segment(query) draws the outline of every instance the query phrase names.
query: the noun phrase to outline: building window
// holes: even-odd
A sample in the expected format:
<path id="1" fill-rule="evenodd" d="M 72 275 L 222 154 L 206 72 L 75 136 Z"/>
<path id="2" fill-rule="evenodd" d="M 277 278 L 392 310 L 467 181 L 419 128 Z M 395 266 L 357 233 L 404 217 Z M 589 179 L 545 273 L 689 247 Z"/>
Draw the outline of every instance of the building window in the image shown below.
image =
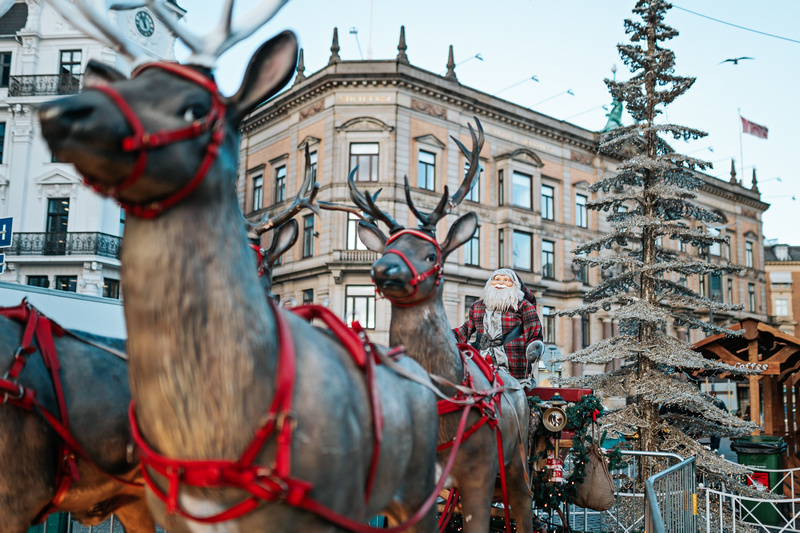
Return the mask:
<path id="1" fill-rule="evenodd" d="M 314 238 L 315 234 L 314 227 L 314 214 L 310 215 L 303 216 L 303 247 L 302 258 L 312 257 L 314 253 Z"/>
<path id="2" fill-rule="evenodd" d="M 504 174 L 504 170 L 500 169 L 502 170 L 498 170 L 498 202 L 499 206 L 503 206 L 505 203 L 505 193 Z"/>
<path id="3" fill-rule="evenodd" d="M 498 236 L 498 268 L 503 268 L 505 264 L 506 259 L 505 254 L 505 234 L 504 229 L 499 229 Z"/>
<path id="4" fill-rule="evenodd" d="M 746 241 L 746 247 L 745 256 L 746 268 L 753 268 L 754 264 L 753 247 L 753 243 L 750 241 Z"/>
<path id="5" fill-rule="evenodd" d="M 720 256 L 721 254 L 721 243 L 715 242 L 709 246 L 709 255 Z M 720 237 L 720 230 L 718 229 L 709 227 L 707 230 L 709 236 L 714 237 Z"/>
<path id="6" fill-rule="evenodd" d="M 553 241 L 542 240 L 542 274 L 543 278 L 554 279 L 554 247 L 555 245 Z"/>
<path id="7" fill-rule="evenodd" d="M 418 161 L 418 181 L 417 186 L 420 188 L 430 190 L 435 190 L 435 170 L 436 154 L 422 150 L 419 150 Z"/>
<path id="8" fill-rule="evenodd" d="M 9 87 L 12 54 L 11 52 L 4 52 L 0 54 L 0 87 Z"/>
<path id="9" fill-rule="evenodd" d="M 60 63 L 59 74 L 64 75 L 68 74 L 73 76 L 77 76 L 81 74 L 82 51 L 78 50 L 62 50 L 60 53 Z"/>
<path id="10" fill-rule="evenodd" d="M 348 213 L 346 244 L 346 248 L 349 250 L 367 250 L 367 248 L 361 240 L 358 234 L 358 223 L 360 219 L 355 213 Z"/>
<path id="11" fill-rule="evenodd" d="M 480 298 L 476 296 L 465 295 L 464 316 L 464 320 L 468 319 L 470 311 L 472 307 Z"/>
<path id="12" fill-rule="evenodd" d="M 103 293 L 103 297 L 117 299 L 119 299 L 120 295 L 120 281 L 115 279 L 108 278 L 104 278 Z"/>
<path id="13" fill-rule="evenodd" d="M 575 207 L 575 225 L 579 227 L 588 228 L 588 217 L 586 204 L 588 199 L 586 195 L 576 194 Z"/>
<path id="14" fill-rule="evenodd" d="M 252 211 L 256 211 L 262 209 L 263 205 L 263 175 L 259 174 L 259 175 L 253 177 L 253 183 L 252 206 Z"/>
<path id="15" fill-rule="evenodd" d="M 555 328 L 556 324 L 555 307 L 543 306 L 542 309 L 542 316 L 543 342 L 551 344 L 555 344 L 556 340 L 556 330 Z"/>
<path id="16" fill-rule="evenodd" d="M 345 310 L 346 323 L 351 324 L 355 319 L 364 327 L 368 329 L 375 329 L 375 288 L 371 285 L 352 285 L 346 287 Z"/>
<path id="17" fill-rule="evenodd" d="M 553 187 L 545 185 L 542 185 L 541 190 L 541 215 L 543 219 L 550 220 L 554 220 L 554 202 L 555 192 Z"/>
<path id="18" fill-rule="evenodd" d="M 748 311 L 752 312 L 756 312 L 756 308 L 755 285 L 749 282 L 748 287 Z"/>
<path id="19" fill-rule="evenodd" d="M 683 240 L 679 240 L 679 248 L 680 252 L 684 252 L 684 254 L 687 250 L 687 243 Z M 679 222 L 678 225 L 685 228 L 687 226 L 684 224 Z"/>
<path id="20" fill-rule="evenodd" d="M 120 207 L 119 229 L 119 237 L 123 237 L 124 236 L 124 232 L 126 220 L 126 213 L 125 209 L 121 208 Z"/>
<path id="21" fill-rule="evenodd" d="M 31 276 L 26 276 L 26 283 L 28 286 L 32 286 L 44 288 L 49 288 L 49 281 L 48 276 L 44 275 L 35 275 Z"/>
<path id="22" fill-rule="evenodd" d="M 286 166 L 285 165 L 278 167 L 275 171 L 275 203 L 283 202 L 286 198 Z"/>
<path id="23" fill-rule="evenodd" d="M 573 263 L 573 269 L 578 268 L 575 271 L 576 280 L 586 284 L 590 283 L 589 282 L 589 266 L 586 264 L 576 265 L 578 264 Z M 576 256 L 585 257 L 585 254 L 578 254 Z"/>
<path id="24" fill-rule="evenodd" d="M 591 330 L 589 317 L 583 316 L 581 319 L 581 328 L 582 348 L 587 348 L 591 343 L 590 334 Z"/>
<path id="25" fill-rule="evenodd" d="M 55 289 L 58 290 L 72 292 L 76 292 L 77 284 L 77 276 L 55 276 Z"/>
<path id="26" fill-rule="evenodd" d="M 312 190 L 317 180 L 318 156 L 316 151 L 310 153 L 309 157 L 310 159 L 310 166 L 311 178 L 308 191 Z"/>
<path id="27" fill-rule="evenodd" d="M 479 266 L 480 237 L 479 238 L 480 228 L 478 227 L 472 237 L 464 244 L 464 261 L 465 265 Z"/>
<path id="28" fill-rule="evenodd" d="M 303 290 L 302 299 L 302 304 L 305 305 L 309 305 L 313 304 L 314 298 L 314 290 L 312 289 L 305 289 L 307 290 Z"/>
<path id="29" fill-rule="evenodd" d="M 718 274 L 709 274 L 709 280 L 710 298 L 716 301 L 722 301 L 722 289 L 721 276 Z"/>
<path id="30" fill-rule="evenodd" d="M 4 146 L 5 138 L 6 122 L 0 122 L 0 164 L 4 164 Z"/>
<path id="31" fill-rule="evenodd" d="M 727 281 L 727 302 L 728 304 L 732 304 L 734 303 L 733 296 L 733 280 L 729 279 Z"/>
<path id="32" fill-rule="evenodd" d="M 513 233 L 513 241 L 512 245 L 513 249 L 513 268 L 518 268 L 523 270 L 532 271 L 532 234 L 525 232 L 514 230 Z"/>
<path id="33" fill-rule="evenodd" d="M 775 316 L 789 316 L 789 298 L 775 298 Z"/>
<path id="34" fill-rule="evenodd" d="M 531 209 L 532 205 L 531 194 L 531 188 L 532 178 L 531 176 L 514 171 L 512 177 L 512 203 L 516 206 Z"/>
<path id="35" fill-rule="evenodd" d="M 350 143 L 350 172 L 358 166 L 355 178 L 356 181 L 378 181 L 378 175 L 379 149 L 379 143 Z"/>
<path id="36" fill-rule="evenodd" d="M 478 203 L 480 202 L 481 178 L 482 168 L 480 167 L 476 170 L 477 174 L 473 180 L 471 189 L 467 193 L 464 200 L 466 200 Z M 464 174 L 466 174 L 469 170 L 469 166 L 470 165 L 466 164 Z"/>
<path id="37" fill-rule="evenodd" d="M 706 285 L 706 277 L 702 274 L 699 279 L 699 292 L 700 296 L 705 298 L 707 296 Z"/>
<path id="38" fill-rule="evenodd" d="M 46 227 L 48 233 L 64 233 L 67 231 L 69 210 L 69 198 L 52 198 L 48 200 L 48 207 Z"/>

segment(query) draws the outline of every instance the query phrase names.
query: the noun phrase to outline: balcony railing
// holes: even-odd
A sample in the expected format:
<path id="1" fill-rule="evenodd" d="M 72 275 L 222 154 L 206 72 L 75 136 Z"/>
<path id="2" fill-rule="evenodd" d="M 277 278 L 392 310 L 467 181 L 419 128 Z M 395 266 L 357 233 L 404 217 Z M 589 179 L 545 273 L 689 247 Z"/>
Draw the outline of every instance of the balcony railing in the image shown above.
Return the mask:
<path id="1" fill-rule="evenodd" d="M 346 263 L 373 263 L 379 259 L 379 255 L 375 252 L 368 250 L 334 250 L 334 260 Z"/>
<path id="2" fill-rule="evenodd" d="M 67 233 L 14 233 L 11 247 L 5 250 L 6 255 L 29 256 L 93 255 L 118 259 L 122 238 L 102 233 L 78 232 L 69 232 Z"/>
<path id="3" fill-rule="evenodd" d="M 82 87 L 82 75 L 77 75 L 65 74 L 59 75 L 33 75 L 11 76 L 9 82 L 8 97 L 43 96 L 49 96 L 68 95 L 78 93 Z"/>

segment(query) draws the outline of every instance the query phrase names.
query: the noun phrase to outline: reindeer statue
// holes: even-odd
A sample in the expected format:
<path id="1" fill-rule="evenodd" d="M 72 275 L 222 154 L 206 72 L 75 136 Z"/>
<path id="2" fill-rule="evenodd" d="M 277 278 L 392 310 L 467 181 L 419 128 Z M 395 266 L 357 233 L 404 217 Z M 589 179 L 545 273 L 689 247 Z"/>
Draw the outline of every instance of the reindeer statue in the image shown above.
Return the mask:
<path id="1" fill-rule="evenodd" d="M 420 363 L 431 375 L 444 377 L 447 383 L 462 383 L 467 375 L 473 380 L 473 388 L 478 391 L 492 390 L 493 385 L 476 364 L 475 358 L 463 359 L 443 307 L 443 268 L 446 257 L 472 237 L 477 227 L 477 216 L 471 212 L 462 216 L 452 225 L 444 242 L 438 243 L 435 238 L 436 225 L 467 196 L 479 169 L 479 155 L 485 138 L 479 121 L 477 135 L 470 125 L 473 142 L 472 152 L 454 138 L 469 161 L 469 170 L 455 195 L 450 197 L 446 186 L 441 200 L 432 213 L 424 214 L 413 205 L 407 177 L 405 181 L 405 193 L 409 208 L 421 223 L 420 229 L 405 229 L 376 206 L 375 197 L 357 191 L 353 172 L 348 179 L 352 199 L 367 216 L 387 224 L 390 234 L 389 240 L 376 226 L 363 220 L 359 222 L 359 237 L 369 249 L 384 255 L 372 265 L 371 275 L 378 291 L 392 303 L 390 346 L 404 345 L 408 354 Z M 500 377 L 507 390 L 502 395 L 502 404 L 497 421 L 497 430 L 502 436 L 502 446 L 488 423 L 484 424 L 464 441 L 458 453 L 451 475 L 461 495 L 465 532 L 486 532 L 489 528 L 491 503 L 498 473 L 500 459 L 504 462 L 510 505 L 519 531 L 532 532 L 532 496 L 526 482 L 529 411 L 525 394 L 518 382 L 508 373 L 500 371 Z M 454 414 L 443 414 L 440 419 L 439 431 L 440 453 L 444 453 L 443 444 L 452 441 L 457 420 Z M 473 409 L 471 425 L 482 419 L 481 409 Z M 450 397 L 457 391 L 446 383 L 440 390 Z"/>
<path id="2" fill-rule="evenodd" d="M 53 512 L 68 512 L 84 525 L 97 525 L 115 512 L 127 533 L 154 533 L 155 525 L 146 505 L 138 465 L 128 451 L 132 438 L 126 411 L 130 402 L 126 361 L 110 353 L 117 350 L 104 348 L 94 341 L 87 341 L 67 332 L 24 302 L 18 306 L 0 309 L 0 368 L 5 373 L 0 380 L 0 473 L 0 522 L 5 533 L 24 533 L 34 524 Z"/>
<path id="3" fill-rule="evenodd" d="M 232 0 L 227 0 L 220 29 L 200 38 L 164 16 L 163 20 L 193 50 L 188 65 L 151 63 L 139 66 L 128 80 L 105 65 L 88 66 L 98 83 L 78 95 L 43 105 L 40 112 L 43 134 L 59 159 L 72 162 L 92 186 L 117 198 L 129 213 L 121 259 L 133 402 L 130 414 L 148 488 L 148 502 L 158 522 L 172 532 L 304 532 L 357 530 L 364 521 L 381 510 L 396 522 L 403 521 L 424 503 L 435 501 L 436 402 L 432 392 L 373 362 L 372 347 L 347 328 L 331 328 L 341 340 L 290 313 L 277 309 L 258 282 L 234 190 L 240 121 L 246 114 L 280 90 L 291 78 L 299 50 L 293 33 L 285 32 L 264 43 L 251 59 L 239 91 L 228 99 L 219 94 L 210 71 L 221 52 L 268 20 L 284 2 L 263 2 L 242 19 L 232 20 Z M 420 520 L 410 531 L 433 531 L 435 523 L 434 509 L 415 513 Z M 425 371 L 408 357 L 398 361 L 411 374 L 426 379 Z M 105 35 L 129 53 L 122 36 L 106 28 Z M 149 9 L 163 15 L 164 5 L 151 0 Z M 83 13 L 92 12 L 79 0 Z"/>

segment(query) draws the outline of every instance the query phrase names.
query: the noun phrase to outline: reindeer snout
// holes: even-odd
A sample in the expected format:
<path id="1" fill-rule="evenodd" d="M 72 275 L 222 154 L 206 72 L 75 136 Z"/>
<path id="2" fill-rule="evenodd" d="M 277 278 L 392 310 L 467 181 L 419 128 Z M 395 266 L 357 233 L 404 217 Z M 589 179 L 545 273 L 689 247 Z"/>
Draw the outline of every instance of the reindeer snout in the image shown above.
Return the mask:
<path id="1" fill-rule="evenodd" d="M 400 267 L 395 264 L 390 264 L 379 262 L 371 267 L 371 277 L 376 284 L 380 285 L 395 278 L 400 272 Z"/>
<path id="2" fill-rule="evenodd" d="M 62 137 L 69 132 L 75 122 L 87 118 L 92 112 L 92 107 L 87 105 L 64 105 L 66 101 L 57 101 L 43 104 L 40 109 L 39 116 L 42 127 L 42 132 L 46 139 L 54 139 Z"/>

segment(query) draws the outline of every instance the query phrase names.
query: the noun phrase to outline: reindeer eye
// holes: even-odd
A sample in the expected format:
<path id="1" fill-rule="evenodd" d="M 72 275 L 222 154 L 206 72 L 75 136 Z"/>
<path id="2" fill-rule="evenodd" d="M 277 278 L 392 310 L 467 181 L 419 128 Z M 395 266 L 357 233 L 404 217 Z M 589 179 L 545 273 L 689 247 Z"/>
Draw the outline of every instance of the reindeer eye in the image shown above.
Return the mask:
<path id="1" fill-rule="evenodd" d="M 187 122 L 193 122 L 205 116 L 208 112 L 207 108 L 201 105 L 197 104 L 193 104 L 185 109 L 183 115 L 183 119 Z"/>
<path id="2" fill-rule="evenodd" d="M 435 254 L 431 254 L 426 257 L 426 261 L 430 262 L 434 262 L 436 260 L 436 256 Z"/>

